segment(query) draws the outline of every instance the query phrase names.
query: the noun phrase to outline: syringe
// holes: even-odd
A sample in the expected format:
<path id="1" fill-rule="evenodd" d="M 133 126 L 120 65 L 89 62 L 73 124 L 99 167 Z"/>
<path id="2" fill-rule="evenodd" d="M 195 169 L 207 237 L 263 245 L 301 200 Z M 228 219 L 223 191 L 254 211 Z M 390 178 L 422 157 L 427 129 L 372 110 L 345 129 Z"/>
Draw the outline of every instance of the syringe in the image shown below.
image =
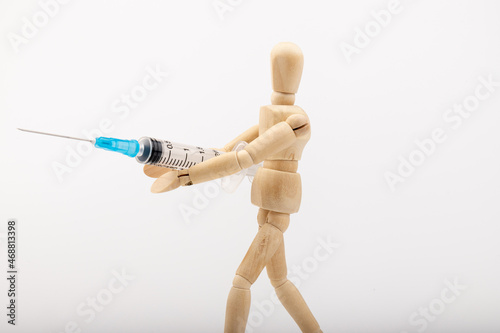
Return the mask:
<path id="1" fill-rule="evenodd" d="M 90 142 L 97 148 L 120 153 L 130 157 L 134 157 L 140 163 L 180 170 L 185 169 L 209 159 L 224 153 L 215 149 L 207 149 L 200 147 L 176 143 L 170 141 L 157 139 L 149 137 L 142 137 L 138 140 L 126 140 L 104 137 L 100 137 L 93 139 L 86 139 L 18 128 L 22 131 L 77 140 Z M 226 191 L 231 192 L 235 190 L 245 175 L 253 177 L 260 165 L 255 165 L 229 178 L 223 179 L 222 184 Z M 233 149 L 237 151 L 243 149 L 246 144 L 245 142 L 238 142 Z"/>

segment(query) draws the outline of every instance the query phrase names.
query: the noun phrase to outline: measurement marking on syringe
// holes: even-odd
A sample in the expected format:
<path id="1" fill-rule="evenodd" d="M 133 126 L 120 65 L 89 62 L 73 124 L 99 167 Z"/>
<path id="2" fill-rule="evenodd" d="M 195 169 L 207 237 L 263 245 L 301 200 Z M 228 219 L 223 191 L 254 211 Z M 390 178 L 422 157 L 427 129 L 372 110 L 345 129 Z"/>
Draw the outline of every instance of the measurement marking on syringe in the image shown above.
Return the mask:
<path id="1" fill-rule="evenodd" d="M 188 154 L 186 153 L 184 162 L 182 166 L 185 167 L 186 167 L 187 162 Z"/>
<path id="2" fill-rule="evenodd" d="M 169 154 L 166 162 L 167 165 L 171 157 L 171 152 L 173 151 L 169 150 Z"/>

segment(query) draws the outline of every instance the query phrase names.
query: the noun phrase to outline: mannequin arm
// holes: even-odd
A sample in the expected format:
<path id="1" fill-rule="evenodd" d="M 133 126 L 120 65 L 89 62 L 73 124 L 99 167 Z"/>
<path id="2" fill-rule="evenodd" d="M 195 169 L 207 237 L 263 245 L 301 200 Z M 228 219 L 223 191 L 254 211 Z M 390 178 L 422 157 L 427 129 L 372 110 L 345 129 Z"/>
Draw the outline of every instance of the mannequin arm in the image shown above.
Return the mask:
<path id="1" fill-rule="evenodd" d="M 216 150 L 220 150 L 226 152 L 231 152 L 236 144 L 241 141 L 244 141 L 248 143 L 252 142 L 256 138 L 258 137 L 259 133 L 259 125 L 254 125 L 239 135 L 227 144 L 221 149 L 217 148 L 213 148 Z M 168 172 L 172 171 L 172 169 L 168 168 L 151 165 L 145 165 L 143 169 L 145 174 L 149 177 L 158 178 L 162 175 Z"/>
<path id="2" fill-rule="evenodd" d="M 274 125 L 247 145 L 242 151 L 227 153 L 194 166 L 188 169 L 181 171 L 179 175 L 183 184 L 182 178 L 189 177 L 189 181 L 184 184 L 196 184 L 227 176 L 261 162 L 270 156 L 280 151 L 285 149 L 294 143 L 297 137 L 310 130 L 308 117 L 301 115 L 292 115 L 286 120 Z"/>
<path id="3" fill-rule="evenodd" d="M 310 130 L 309 121 L 307 117 L 302 115 L 292 115 L 286 120 L 274 125 L 247 145 L 244 149 L 238 152 L 234 151 L 215 157 L 195 165 L 188 169 L 170 172 L 168 172 L 156 180 L 151 189 L 152 192 L 157 193 L 169 191 L 181 186 L 197 184 L 223 177 L 236 173 L 255 164 L 262 162 L 267 157 L 272 155 L 288 147 L 294 143 L 297 137 L 303 135 Z"/>
<path id="4" fill-rule="evenodd" d="M 259 125 L 254 125 L 239 135 L 223 147 L 224 152 L 231 152 L 234 147 L 238 142 L 243 141 L 250 143 L 251 142 L 259 136 Z"/>

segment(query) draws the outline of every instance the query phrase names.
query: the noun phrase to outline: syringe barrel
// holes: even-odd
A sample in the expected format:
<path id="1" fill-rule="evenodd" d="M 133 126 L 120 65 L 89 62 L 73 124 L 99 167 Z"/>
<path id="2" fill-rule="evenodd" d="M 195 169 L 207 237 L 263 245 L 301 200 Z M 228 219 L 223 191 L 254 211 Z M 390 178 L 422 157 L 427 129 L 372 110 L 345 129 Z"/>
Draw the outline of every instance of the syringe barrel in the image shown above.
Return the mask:
<path id="1" fill-rule="evenodd" d="M 177 143 L 165 140 L 161 140 L 149 137 L 143 137 L 139 139 L 140 148 L 139 152 L 135 157 L 138 162 L 143 164 L 147 164 L 174 169 L 185 169 L 209 159 L 224 153 L 213 149 L 209 149 Z"/>

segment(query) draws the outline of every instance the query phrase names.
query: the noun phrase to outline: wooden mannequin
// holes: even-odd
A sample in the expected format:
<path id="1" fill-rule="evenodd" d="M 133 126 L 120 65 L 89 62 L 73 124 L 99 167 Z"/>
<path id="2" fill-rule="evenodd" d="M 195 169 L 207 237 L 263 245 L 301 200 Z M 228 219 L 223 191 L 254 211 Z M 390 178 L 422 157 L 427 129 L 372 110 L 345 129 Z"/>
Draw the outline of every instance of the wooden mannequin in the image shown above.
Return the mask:
<path id="1" fill-rule="evenodd" d="M 151 166 L 145 166 L 145 174 L 157 178 L 150 191 L 157 193 L 169 191 L 181 186 L 197 184 L 230 175 L 263 161 L 263 167 L 258 169 L 252 184 L 251 201 L 260 208 L 257 216 L 259 230 L 237 271 L 228 297 L 224 333 L 245 332 L 250 306 L 250 288 L 266 266 L 268 275 L 279 299 L 303 332 L 312 333 L 322 332 L 318 324 L 298 290 L 287 278 L 287 271 L 283 235 L 289 224 L 290 214 L 298 211 L 301 199 L 301 182 L 300 175 L 296 173 L 303 149 L 310 137 L 311 130 L 308 117 L 300 107 L 294 105 L 295 95 L 298 89 L 303 69 L 303 56 L 299 47 L 292 43 L 278 43 L 271 52 L 271 68 L 273 92 L 271 98 L 272 105 L 260 107 L 259 124 L 252 127 L 227 144 L 223 149 L 226 153 L 183 170 L 173 170 Z M 231 150 L 238 141 L 245 141 L 249 143 L 244 149 L 237 152 Z"/>

